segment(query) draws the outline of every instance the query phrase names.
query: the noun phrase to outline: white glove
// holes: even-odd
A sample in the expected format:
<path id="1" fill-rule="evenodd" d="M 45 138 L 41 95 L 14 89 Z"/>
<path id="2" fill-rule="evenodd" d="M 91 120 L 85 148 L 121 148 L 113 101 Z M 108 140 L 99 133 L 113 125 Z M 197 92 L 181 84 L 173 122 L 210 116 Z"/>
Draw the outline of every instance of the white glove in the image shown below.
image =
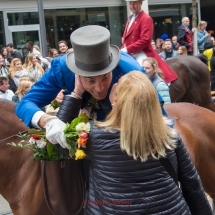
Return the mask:
<path id="1" fill-rule="evenodd" d="M 66 138 L 65 140 L 63 129 L 64 130 L 66 126 L 66 124 L 60 120 L 55 116 L 44 119 L 46 120 L 46 127 L 45 125 L 46 131 L 46 138 L 53 144 L 60 144 L 62 148 L 69 148 L 69 146 L 66 142 Z"/>

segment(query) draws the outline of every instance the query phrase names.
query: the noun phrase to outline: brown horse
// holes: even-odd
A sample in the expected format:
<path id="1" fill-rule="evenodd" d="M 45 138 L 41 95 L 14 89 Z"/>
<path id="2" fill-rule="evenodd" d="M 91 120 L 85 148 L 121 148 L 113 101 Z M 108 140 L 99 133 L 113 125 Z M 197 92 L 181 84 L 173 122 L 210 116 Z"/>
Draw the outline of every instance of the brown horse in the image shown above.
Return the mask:
<path id="1" fill-rule="evenodd" d="M 0 193 L 9 203 L 14 215 L 52 215 L 45 202 L 41 177 L 41 171 L 39 162 L 33 161 L 31 152 L 27 150 L 14 147 L 7 145 L 8 142 L 18 142 L 20 138 L 14 137 L 0 142 L 0 161 L 1 165 L 0 170 Z M 187 103 L 177 103 L 165 106 L 166 111 L 171 118 L 175 119 L 175 127 L 182 139 L 196 167 L 202 181 L 205 191 L 215 200 L 215 170 L 215 146 L 214 142 L 215 136 L 213 129 L 215 126 L 215 113 L 209 110 Z M 0 110 L 1 114 L 0 129 L 0 141 L 28 128 L 17 118 L 14 112 L 15 103 L 0 99 Z"/>
<path id="2" fill-rule="evenodd" d="M 0 193 L 9 203 L 12 211 L 14 215 L 53 215 L 48 209 L 45 202 L 42 185 L 41 171 L 40 167 L 40 163 L 33 160 L 33 155 L 31 151 L 9 146 L 6 143 L 14 141 L 12 142 L 18 143 L 21 139 L 15 136 L 13 138 L 7 139 L 0 143 L 0 176 Z M 0 100 L 0 111 L 1 115 L 0 128 L 0 140 L 10 137 L 22 131 L 27 130 L 27 127 L 18 118 L 14 113 L 15 103 L 9 102 L 6 100 Z"/>
<path id="3" fill-rule="evenodd" d="M 210 74 L 207 66 L 201 61 L 199 57 L 195 56 L 196 57 L 190 56 L 176 56 L 165 61 L 175 72 L 179 77 L 176 81 L 172 82 L 169 89 L 170 91 L 171 102 L 186 102 L 193 103 L 211 110 L 215 112 L 215 107 L 211 101 L 210 84 Z"/>

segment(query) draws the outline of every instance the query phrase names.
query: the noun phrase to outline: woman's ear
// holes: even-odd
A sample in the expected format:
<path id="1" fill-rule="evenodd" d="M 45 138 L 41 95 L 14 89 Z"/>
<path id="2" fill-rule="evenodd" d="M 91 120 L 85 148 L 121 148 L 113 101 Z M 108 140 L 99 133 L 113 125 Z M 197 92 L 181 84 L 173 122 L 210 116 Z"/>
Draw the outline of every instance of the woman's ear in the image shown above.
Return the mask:
<path id="1" fill-rule="evenodd" d="M 111 106 L 114 107 L 116 106 L 117 100 L 116 98 L 114 101 L 114 102 L 111 103 Z"/>

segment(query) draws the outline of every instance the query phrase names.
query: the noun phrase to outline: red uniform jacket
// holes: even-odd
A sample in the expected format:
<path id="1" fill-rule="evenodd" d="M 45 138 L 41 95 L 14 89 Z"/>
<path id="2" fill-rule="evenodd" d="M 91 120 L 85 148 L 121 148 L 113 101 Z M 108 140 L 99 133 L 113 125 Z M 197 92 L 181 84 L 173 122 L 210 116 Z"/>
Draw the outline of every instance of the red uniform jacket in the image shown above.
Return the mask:
<path id="1" fill-rule="evenodd" d="M 164 75 L 165 82 L 169 83 L 177 79 L 179 77 L 174 72 L 161 58 L 153 48 L 151 44 L 152 39 L 153 35 L 154 27 L 153 21 L 151 17 L 143 11 L 141 11 L 131 26 L 128 32 L 127 33 L 127 28 L 129 23 L 129 19 L 126 23 L 126 24 L 122 40 L 123 43 L 121 48 L 127 47 L 128 54 L 133 54 L 142 51 L 148 56 L 146 57 L 152 57 L 156 59 L 158 63 L 159 68 L 161 69 Z"/>

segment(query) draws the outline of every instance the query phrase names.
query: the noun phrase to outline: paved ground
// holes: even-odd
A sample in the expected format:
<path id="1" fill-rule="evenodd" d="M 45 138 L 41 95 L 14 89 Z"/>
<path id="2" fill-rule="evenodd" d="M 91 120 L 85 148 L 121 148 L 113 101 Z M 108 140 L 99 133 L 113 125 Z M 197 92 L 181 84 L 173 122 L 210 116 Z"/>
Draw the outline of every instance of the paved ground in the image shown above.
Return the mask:
<path id="1" fill-rule="evenodd" d="M 13 215 L 9 206 L 9 205 L 5 199 L 0 195 L 0 215 Z"/>

